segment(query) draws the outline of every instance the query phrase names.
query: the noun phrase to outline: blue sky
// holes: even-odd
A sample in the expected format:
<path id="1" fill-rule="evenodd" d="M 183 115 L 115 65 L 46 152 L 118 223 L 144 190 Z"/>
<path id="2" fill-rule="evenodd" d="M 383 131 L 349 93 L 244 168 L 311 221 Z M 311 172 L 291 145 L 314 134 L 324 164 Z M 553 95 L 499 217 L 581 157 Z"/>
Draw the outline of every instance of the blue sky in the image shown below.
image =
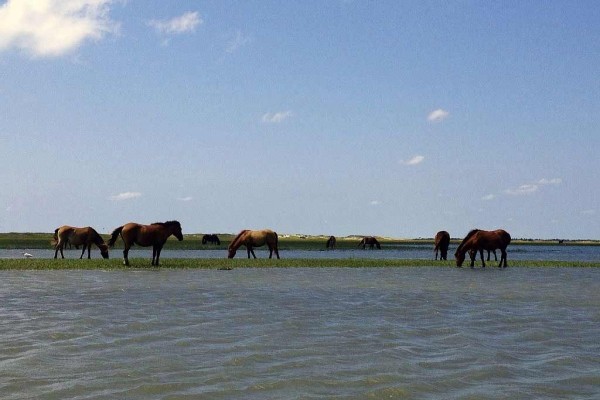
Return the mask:
<path id="1" fill-rule="evenodd" d="M 507 229 L 513 237 L 600 239 L 599 141 L 600 113 L 600 3 L 592 1 L 498 2 L 464 1 L 293 1 L 13 0 L 0 2 L 0 180 L 0 232 L 50 232 L 60 225 L 93 226 L 104 234 L 130 220 L 143 223 L 180 219 L 185 233 L 226 232 L 268 227 L 282 233 L 431 237 L 442 228 L 461 238 L 470 228 Z"/>

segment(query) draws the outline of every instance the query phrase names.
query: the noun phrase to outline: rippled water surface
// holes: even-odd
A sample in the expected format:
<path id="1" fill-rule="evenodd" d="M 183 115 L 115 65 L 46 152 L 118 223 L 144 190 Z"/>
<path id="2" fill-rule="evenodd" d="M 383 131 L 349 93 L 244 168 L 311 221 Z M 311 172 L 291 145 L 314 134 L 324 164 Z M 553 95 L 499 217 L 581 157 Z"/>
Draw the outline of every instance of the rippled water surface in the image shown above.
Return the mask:
<path id="1" fill-rule="evenodd" d="M 0 271 L 0 398 L 107 399 L 235 399 L 352 398 L 461 399 L 547 398 L 600 399 L 600 271 L 589 268 L 548 268 L 468 269 L 442 268 L 296 269 L 81 271 Z"/>

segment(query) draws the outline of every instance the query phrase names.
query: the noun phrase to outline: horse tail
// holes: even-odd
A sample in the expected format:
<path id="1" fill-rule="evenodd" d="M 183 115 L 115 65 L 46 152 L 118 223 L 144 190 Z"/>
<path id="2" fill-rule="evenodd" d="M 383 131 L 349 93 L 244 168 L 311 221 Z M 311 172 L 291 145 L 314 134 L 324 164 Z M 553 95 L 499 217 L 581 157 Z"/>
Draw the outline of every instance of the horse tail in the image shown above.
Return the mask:
<path id="1" fill-rule="evenodd" d="M 108 242 L 108 246 L 111 247 L 113 247 L 115 243 L 122 231 L 124 226 L 121 226 L 117 228 L 112 232 L 111 237 Z"/>
<path id="2" fill-rule="evenodd" d="M 53 238 L 50 243 L 55 248 L 58 243 L 58 232 L 60 228 L 56 228 L 54 232 Z"/>

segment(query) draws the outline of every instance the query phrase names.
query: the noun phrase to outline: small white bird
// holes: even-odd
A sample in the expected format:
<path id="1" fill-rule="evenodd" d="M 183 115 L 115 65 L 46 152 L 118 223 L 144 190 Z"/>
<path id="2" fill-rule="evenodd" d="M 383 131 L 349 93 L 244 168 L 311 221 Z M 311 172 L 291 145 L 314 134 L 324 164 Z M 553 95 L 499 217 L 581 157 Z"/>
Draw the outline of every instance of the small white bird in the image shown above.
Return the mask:
<path id="1" fill-rule="evenodd" d="M 32 254 L 25 252 L 23 252 L 23 256 L 26 258 L 32 258 L 33 256 Z"/>

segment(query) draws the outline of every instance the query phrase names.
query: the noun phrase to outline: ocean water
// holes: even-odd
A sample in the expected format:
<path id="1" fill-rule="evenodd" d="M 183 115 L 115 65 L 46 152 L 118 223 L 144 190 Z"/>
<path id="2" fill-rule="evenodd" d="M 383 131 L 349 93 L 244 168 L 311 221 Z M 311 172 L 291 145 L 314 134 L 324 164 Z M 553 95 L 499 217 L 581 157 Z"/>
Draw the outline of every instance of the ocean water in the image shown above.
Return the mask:
<path id="1" fill-rule="evenodd" d="M 600 399 L 600 270 L 589 268 L 552 268 L 464 269 L 459 268 L 371 268 L 367 269 L 322 268 L 205 270 L 33 271 L 0 271 L 0 399 L 370 399 L 394 398 L 411 399 Z"/>

